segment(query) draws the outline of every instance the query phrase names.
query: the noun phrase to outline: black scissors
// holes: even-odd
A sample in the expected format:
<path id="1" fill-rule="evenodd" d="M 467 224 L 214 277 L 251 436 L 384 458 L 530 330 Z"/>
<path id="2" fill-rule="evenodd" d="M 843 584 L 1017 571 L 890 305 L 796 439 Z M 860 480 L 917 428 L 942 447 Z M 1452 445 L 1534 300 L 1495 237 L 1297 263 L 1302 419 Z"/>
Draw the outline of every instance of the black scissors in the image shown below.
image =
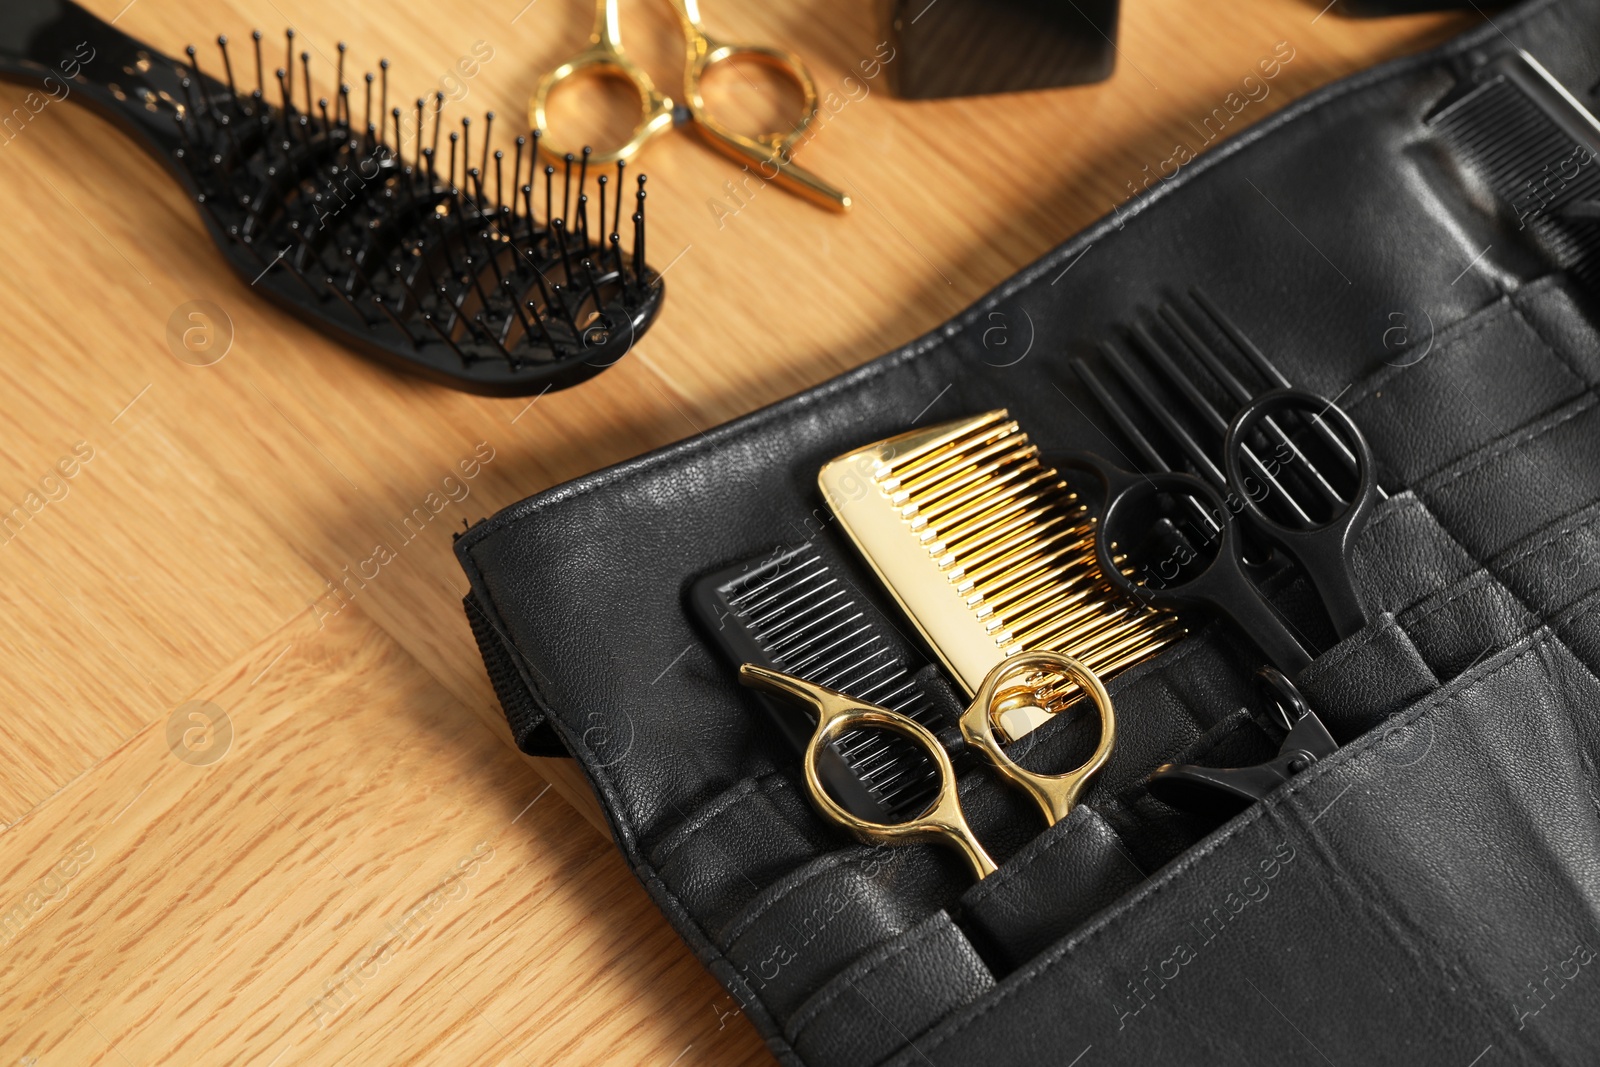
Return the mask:
<path id="1" fill-rule="evenodd" d="M 1269 761 L 1251 766 L 1214 768 L 1188 764 L 1163 764 L 1146 779 L 1152 796 L 1173 806 L 1227 817 L 1260 799 L 1312 765 L 1337 751 L 1338 744 L 1295 686 L 1277 668 L 1263 667 L 1257 675 L 1272 702 L 1272 717 L 1285 732 L 1277 754 Z"/>
<path id="2" fill-rule="evenodd" d="M 1095 538 L 1099 566 L 1110 582 L 1139 599 L 1183 607 L 1200 605 L 1228 616 L 1253 639 L 1275 666 L 1262 670 L 1285 735 L 1277 757 L 1255 767 L 1225 769 L 1166 764 L 1150 776 L 1151 793 L 1174 803 L 1216 811 L 1259 798 L 1338 747 L 1291 681 L 1310 664 L 1312 653 L 1251 580 L 1235 520 L 1239 518 L 1298 562 L 1319 594 L 1336 633 L 1344 638 L 1366 626 L 1367 618 L 1351 579 L 1350 551 L 1379 494 L 1370 447 L 1354 422 L 1338 406 L 1306 391 L 1284 388 L 1265 393 L 1244 407 L 1228 425 L 1223 445 L 1226 494 L 1202 477 L 1165 469 L 1147 475 L 1127 472 L 1088 452 L 1067 457 L 1062 466 L 1096 474 L 1106 493 Z M 1320 468 L 1310 454 L 1325 460 Z"/>
<path id="3" fill-rule="evenodd" d="M 1175 470 L 1130 473 L 1089 452 L 1064 457 L 1061 466 L 1091 473 L 1100 481 L 1104 493 L 1096 537 L 1096 553 L 1104 576 L 1125 593 L 1152 604 L 1207 608 L 1229 617 L 1259 645 L 1271 663 L 1291 679 L 1311 663 L 1312 652 L 1255 585 L 1241 556 L 1239 519 L 1294 558 L 1314 585 L 1340 638 L 1355 633 L 1368 622 L 1353 585 L 1349 559 L 1352 544 L 1369 517 L 1378 493 L 1371 450 L 1359 429 L 1338 406 L 1303 390 L 1277 389 L 1252 400 L 1230 423 L 1223 444 L 1226 493 L 1201 477 Z M 1330 461 L 1314 462 L 1311 454 L 1331 455 L 1342 471 L 1329 476 Z"/>

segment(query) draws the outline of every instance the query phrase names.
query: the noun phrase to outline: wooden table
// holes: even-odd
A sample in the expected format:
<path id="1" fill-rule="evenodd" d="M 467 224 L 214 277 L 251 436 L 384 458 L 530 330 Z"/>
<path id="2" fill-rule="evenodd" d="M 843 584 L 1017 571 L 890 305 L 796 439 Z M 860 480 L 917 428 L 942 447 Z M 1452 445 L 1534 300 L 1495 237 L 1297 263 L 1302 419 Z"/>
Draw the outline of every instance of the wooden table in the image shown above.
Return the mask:
<path id="1" fill-rule="evenodd" d="M 1338 76 L 1445 39 L 1471 19 L 1435 16 L 1356 22 L 1296 0 L 1128 1 L 1115 78 L 1092 88 L 930 103 L 893 100 L 882 78 L 844 82 L 881 38 L 868 4 L 802 0 L 784 5 L 707 3 L 710 26 L 730 37 L 781 42 L 806 55 L 822 88 L 845 99 L 801 158 L 858 199 L 856 211 L 838 218 L 771 187 L 729 198 L 739 168 L 683 134 L 649 150 L 652 262 L 669 276 L 660 322 L 623 363 L 582 387 L 529 400 L 478 399 L 399 377 L 358 358 L 258 299 L 225 268 L 184 196 L 153 161 L 84 109 L 53 104 L 0 147 L 4 289 L 0 511 L 26 510 L 0 541 L 5 597 L 0 836 L 0 1064 L 298 1063 L 767 1063 L 757 1034 L 666 925 L 601 832 L 591 797 L 565 764 L 537 766 L 514 751 L 459 606 L 466 584 L 450 552 L 450 532 L 532 492 L 689 435 L 849 369 L 935 326 L 1141 186 L 1282 41 L 1294 56 L 1238 115 L 1237 129 Z M 214 36 L 295 26 L 327 82 L 336 40 L 349 40 L 356 71 L 387 54 L 398 99 L 433 90 L 473 47 L 492 49 L 452 108 L 520 116 L 539 72 L 582 44 L 593 12 L 577 0 L 457 0 L 400 6 L 285 0 L 88 0 L 101 16 L 172 54 L 193 40 L 215 68 Z M 232 322 L 231 349 L 211 367 L 180 363 L 166 344 L 169 317 L 194 300 L 213 301 Z M 675 83 L 676 27 L 666 4 L 624 3 L 626 40 L 669 90 Z M 348 601 L 329 595 L 428 493 L 456 498 Z M 734 74 L 718 92 L 754 117 L 762 110 L 752 82 Z M 485 458 L 475 479 L 445 483 L 474 452 Z M 22 91 L 2 86 L 0 113 L 20 105 Z"/>

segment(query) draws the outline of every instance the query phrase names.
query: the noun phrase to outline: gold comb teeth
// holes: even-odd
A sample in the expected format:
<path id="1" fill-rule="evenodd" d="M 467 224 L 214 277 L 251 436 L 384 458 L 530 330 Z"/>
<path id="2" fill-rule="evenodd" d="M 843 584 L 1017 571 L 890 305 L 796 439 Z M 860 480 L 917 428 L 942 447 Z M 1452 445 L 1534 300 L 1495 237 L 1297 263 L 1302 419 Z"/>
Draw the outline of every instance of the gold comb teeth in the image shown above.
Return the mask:
<path id="1" fill-rule="evenodd" d="M 1181 635 L 1183 629 L 1173 613 L 1130 603 L 1105 582 L 1094 554 L 1094 518 L 1004 409 L 888 438 L 828 462 L 819 473 L 819 486 L 833 514 L 940 660 L 971 697 L 997 662 L 1024 650 L 1045 649 L 1073 655 L 1102 677 L 1145 659 Z M 1013 740 L 1046 720 L 1045 713 L 1031 707 L 1009 715 L 1001 725 Z"/>

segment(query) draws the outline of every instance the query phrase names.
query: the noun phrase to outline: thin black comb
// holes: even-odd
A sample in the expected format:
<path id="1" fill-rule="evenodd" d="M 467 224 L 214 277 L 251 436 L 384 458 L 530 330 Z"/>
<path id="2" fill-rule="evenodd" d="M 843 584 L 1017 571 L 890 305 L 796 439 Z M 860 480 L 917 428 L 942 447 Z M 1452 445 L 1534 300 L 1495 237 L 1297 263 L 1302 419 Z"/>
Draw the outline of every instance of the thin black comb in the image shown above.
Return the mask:
<path id="1" fill-rule="evenodd" d="M 1570 269 L 1585 284 L 1600 283 L 1600 121 L 1528 53 L 1518 50 L 1491 60 L 1467 74 L 1462 86 L 1426 120 L 1456 151 L 1466 168 L 1485 181 L 1517 228 L 1528 231 L 1559 268 Z"/>
<path id="2" fill-rule="evenodd" d="M 721 570 L 697 580 L 690 593 L 692 607 L 731 661 L 752 663 L 781 671 L 907 715 L 936 730 L 937 712 L 913 677 L 915 666 L 891 644 L 889 622 L 827 565 L 814 545 L 809 543 Z M 837 764 L 823 767 L 824 781 L 839 802 L 862 818 L 896 823 L 922 812 L 934 798 L 937 785 L 935 769 L 911 743 L 883 731 L 855 731 L 841 735 L 836 745 Z M 762 700 L 795 749 L 804 749 L 811 726 L 796 722 L 792 710 Z"/>
<path id="3" fill-rule="evenodd" d="M 456 388 L 491 395 L 526 395 L 583 382 L 620 359 L 654 319 L 663 298 L 660 278 L 645 265 L 645 177 L 627 191 L 621 163 L 612 181 L 580 171 L 546 169 L 539 189 L 537 131 L 516 138 L 513 156 L 490 150 L 491 111 L 476 141 L 470 119 L 445 120 L 442 93 L 412 103 L 389 100 L 387 60 L 354 91 L 344 82 L 345 45 L 317 79 L 310 51 L 297 52 L 293 29 L 286 34 L 287 49 L 263 62 L 259 32 L 246 50 L 221 37 L 203 54 L 191 46 L 179 60 L 144 45 L 67 0 L 20 0 L 0 9 L 0 74 L 65 99 L 82 99 L 110 118 L 165 164 L 197 200 L 210 235 L 239 276 L 307 321 L 364 354 Z M 549 205 L 557 181 L 574 214 L 564 218 L 534 212 L 540 197 Z M 624 223 L 631 222 L 630 250 L 623 248 Z M 592 191 L 600 217 L 589 217 Z"/>

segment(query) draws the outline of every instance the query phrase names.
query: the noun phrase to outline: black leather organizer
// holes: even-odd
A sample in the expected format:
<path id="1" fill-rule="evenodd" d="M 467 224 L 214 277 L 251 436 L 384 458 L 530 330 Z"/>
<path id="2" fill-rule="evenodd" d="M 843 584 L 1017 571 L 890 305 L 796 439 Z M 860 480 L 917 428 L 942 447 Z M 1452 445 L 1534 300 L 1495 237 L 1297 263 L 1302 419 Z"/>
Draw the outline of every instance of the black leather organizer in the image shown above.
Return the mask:
<path id="1" fill-rule="evenodd" d="M 1063 245 L 949 324 L 871 364 L 714 431 L 543 493 L 469 529 L 456 546 L 473 588 L 466 606 L 519 745 L 532 754 L 571 753 L 588 774 L 635 873 L 785 1062 L 812 1065 L 1018 1063 L 1595 1063 L 1600 1058 L 1600 791 L 1600 314 L 1581 204 L 1535 219 L 1487 186 L 1431 118 L 1480 64 L 1522 46 L 1588 106 L 1600 72 L 1600 2 L 1525 5 L 1441 49 L 1333 85 L 1224 143 L 1121 212 Z M 868 848 L 822 820 L 805 799 L 796 758 L 687 605 L 696 578 L 804 541 L 880 608 L 872 575 L 823 510 L 814 479 L 825 460 L 912 427 L 1005 406 L 1046 453 L 1108 449 L 1093 403 L 1065 365 L 1140 312 L 1200 285 L 1295 384 L 1337 399 L 1370 439 L 1387 494 L 1355 550 L 1356 585 L 1376 622 L 1338 644 L 1326 635 L 1301 687 L 1342 748 L 1229 820 L 1175 811 L 1148 795 L 1143 780 L 1161 762 L 1253 763 L 1273 753 L 1252 673 L 1262 656 L 1231 624 L 1193 616 L 1187 637 L 1112 681 L 1119 747 L 1074 814 L 1048 830 L 1031 805 L 981 766 L 962 773 L 962 803 L 1001 870 L 977 884 L 954 854 L 934 845 Z M 1065 769 L 1095 742 L 1093 719 L 1063 714 L 1029 737 L 1028 766 Z M 1275 591 L 1290 614 L 1305 594 L 1287 573 Z M 984 347 L 983 332 L 1005 322 L 1011 348 Z"/>

